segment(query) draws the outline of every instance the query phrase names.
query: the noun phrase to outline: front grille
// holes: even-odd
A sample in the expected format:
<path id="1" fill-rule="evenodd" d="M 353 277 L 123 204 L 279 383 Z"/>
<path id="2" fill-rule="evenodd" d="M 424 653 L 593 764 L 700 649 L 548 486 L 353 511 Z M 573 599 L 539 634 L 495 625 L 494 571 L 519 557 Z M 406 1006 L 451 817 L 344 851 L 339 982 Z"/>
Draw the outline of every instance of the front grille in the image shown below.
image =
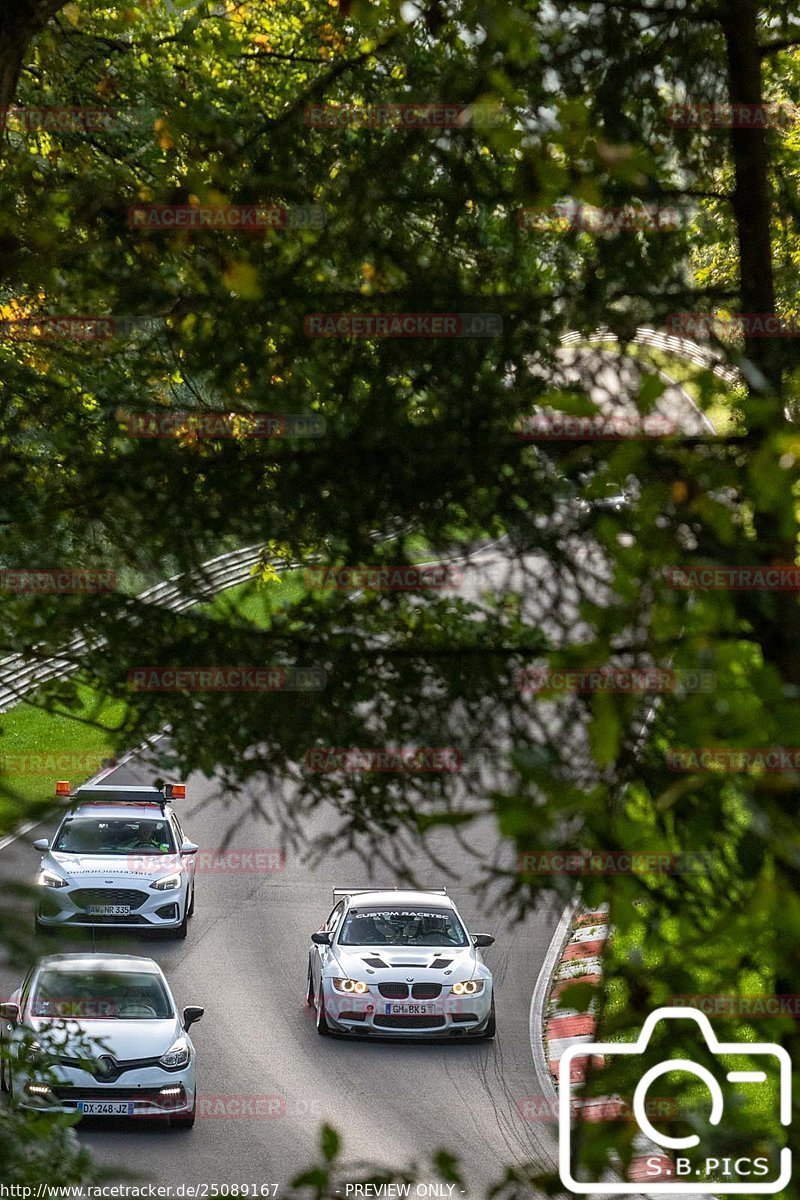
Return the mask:
<path id="1" fill-rule="evenodd" d="M 85 910 L 89 905 L 126 905 L 135 910 L 143 905 L 148 898 L 147 893 L 132 889 L 116 889 L 84 888 L 72 892 L 70 896 L 76 906 Z"/>
<path id="2" fill-rule="evenodd" d="M 108 1090 L 113 1091 L 105 1086 L 105 1079 L 110 1083 L 116 1082 L 119 1077 L 127 1072 L 160 1065 L 160 1060 L 156 1057 L 121 1061 L 113 1063 L 113 1069 L 104 1076 L 98 1070 L 94 1060 L 69 1057 L 62 1055 L 55 1055 L 53 1061 L 61 1065 L 80 1069 L 86 1071 L 97 1079 L 104 1092 Z M 168 1071 L 170 1068 L 161 1068 Z"/>
<path id="3" fill-rule="evenodd" d="M 366 1012 L 350 1011 L 343 1011 L 338 1015 L 338 1019 L 345 1021 L 362 1022 L 366 1020 L 367 1016 Z"/>
<path id="4" fill-rule="evenodd" d="M 136 914 L 132 914 L 125 916 L 107 916 L 93 915 L 89 916 L 86 912 L 71 915 L 66 923 L 84 923 L 88 922 L 96 925 L 107 924 L 111 925 L 118 924 L 140 924 L 147 925 L 151 924 L 146 918 Z"/>
<path id="5" fill-rule="evenodd" d="M 372 1023 L 377 1027 L 400 1029 L 429 1029 L 441 1027 L 445 1024 L 444 1016 L 394 1015 L 376 1015 Z"/>
<path id="6" fill-rule="evenodd" d="M 161 1096 L 161 1089 L 157 1087 L 140 1088 L 124 1087 L 115 1087 L 91 1088 L 56 1085 L 51 1088 L 51 1092 L 61 1101 L 65 1103 L 76 1103 L 80 1101 L 105 1101 L 109 1100 L 156 1101 L 163 1103 L 170 1098 Z"/>
<path id="7" fill-rule="evenodd" d="M 417 983 L 412 986 L 411 994 L 414 999 L 425 1000 L 431 1000 L 437 998 L 441 994 L 442 988 L 440 984 L 426 983 Z"/>
<path id="8" fill-rule="evenodd" d="M 382 997 L 389 999 L 407 999 L 409 990 L 406 983 L 387 982 L 378 984 L 378 990 Z"/>

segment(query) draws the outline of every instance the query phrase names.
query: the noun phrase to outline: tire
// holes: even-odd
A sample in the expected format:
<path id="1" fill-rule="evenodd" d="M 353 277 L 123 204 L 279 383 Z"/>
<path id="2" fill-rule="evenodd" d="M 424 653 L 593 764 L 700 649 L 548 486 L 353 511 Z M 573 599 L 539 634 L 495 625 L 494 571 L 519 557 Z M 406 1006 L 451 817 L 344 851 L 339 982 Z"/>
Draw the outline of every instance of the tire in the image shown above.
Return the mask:
<path id="1" fill-rule="evenodd" d="M 4 1053 L 0 1058 L 0 1091 L 4 1094 L 8 1094 L 10 1090 L 7 1073 L 9 1064 L 7 1062 Z M 1 1046 L 4 1051 L 8 1049 L 4 1041 Z"/>
<path id="2" fill-rule="evenodd" d="M 174 937 L 178 940 L 182 940 L 186 939 L 188 932 L 188 923 L 189 915 L 188 904 L 187 909 L 181 922 L 174 932 Z"/>
<path id="3" fill-rule="evenodd" d="M 36 936 L 44 936 L 48 931 L 48 927 L 42 923 L 37 914 L 34 918 L 34 932 Z"/>
<path id="4" fill-rule="evenodd" d="M 193 883 L 191 891 L 191 897 L 188 909 L 187 916 L 189 918 L 193 916 L 195 908 L 195 888 Z"/>
<path id="5" fill-rule="evenodd" d="M 194 1126 L 196 1117 L 196 1097 L 190 1113 L 169 1118 L 169 1122 L 170 1128 L 181 1129 L 186 1130 L 190 1129 Z"/>
<path id="6" fill-rule="evenodd" d="M 315 1000 L 311 967 L 309 962 L 309 965 L 307 975 L 307 989 L 305 1002 L 308 1007 L 313 1007 Z"/>
<path id="7" fill-rule="evenodd" d="M 494 1039 L 496 1032 L 496 1018 L 494 998 L 493 998 L 486 1028 L 480 1036 L 484 1040 L 489 1040 Z"/>
<path id="8" fill-rule="evenodd" d="M 326 1019 L 324 1001 L 324 995 L 321 981 L 317 1005 L 316 1022 L 317 1033 L 321 1036 L 330 1036 L 331 1031 Z"/>

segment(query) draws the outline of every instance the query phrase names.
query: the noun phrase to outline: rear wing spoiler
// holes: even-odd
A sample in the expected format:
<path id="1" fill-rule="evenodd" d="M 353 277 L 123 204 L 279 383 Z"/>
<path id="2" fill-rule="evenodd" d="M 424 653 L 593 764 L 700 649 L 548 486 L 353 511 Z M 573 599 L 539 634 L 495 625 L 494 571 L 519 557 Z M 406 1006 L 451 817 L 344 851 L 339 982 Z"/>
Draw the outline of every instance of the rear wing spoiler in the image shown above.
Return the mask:
<path id="1" fill-rule="evenodd" d="M 394 885 L 391 887 L 385 887 L 375 886 L 367 888 L 333 888 L 333 901 L 335 905 L 339 899 L 348 896 L 386 891 L 391 892 L 410 889 L 401 889 Z M 414 890 L 423 890 L 427 893 L 445 895 L 447 894 L 447 888 L 427 888 Z"/>

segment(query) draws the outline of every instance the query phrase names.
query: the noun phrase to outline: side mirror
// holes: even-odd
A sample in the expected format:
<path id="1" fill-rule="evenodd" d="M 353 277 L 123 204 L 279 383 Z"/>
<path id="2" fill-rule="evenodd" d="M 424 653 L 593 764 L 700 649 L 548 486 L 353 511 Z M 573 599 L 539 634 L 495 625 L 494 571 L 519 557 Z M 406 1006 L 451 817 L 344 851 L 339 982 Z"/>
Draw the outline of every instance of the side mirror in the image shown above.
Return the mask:
<path id="1" fill-rule="evenodd" d="M 330 932 L 320 931 L 312 934 L 311 939 L 312 943 L 319 945 L 330 946 L 331 942 Z"/>
<path id="2" fill-rule="evenodd" d="M 19 1006 L 15 1003 L 9 1002 L 5 1002 L 0 1005 L 0 1020 L 6 1021 L 13 1024 L 17 1023 L 19 1019 Z"/>
<path id="3" fill-rule="evenodd" d="M 45 838 L 40 838 L 33 841 L 32 846 L 35 850 L 45 852 L 49 849 L 49 839 Z"/>
<path id="4" fill-rule="evenodd" d="M 476 948 L 491 946 L 495 941 L 494 936 L 486 934 L 476 934 L 472 936 L 473 943 Z"/>
<path id="5" fill-rule="evenodd" d="M 198 845 L 185 839 L 180 846 L 180 854 L 191 855 L 197 854 L 199 847 Z"/>
<path id="6" fill-rule="evenodd" d="M 184 1029 L 188 1030 L 190 1026 L 202 1018 L 204 1014 L 204 1007 L 198 1006 L 188 1006 L 183 1009 L 183 1025 Z"/>

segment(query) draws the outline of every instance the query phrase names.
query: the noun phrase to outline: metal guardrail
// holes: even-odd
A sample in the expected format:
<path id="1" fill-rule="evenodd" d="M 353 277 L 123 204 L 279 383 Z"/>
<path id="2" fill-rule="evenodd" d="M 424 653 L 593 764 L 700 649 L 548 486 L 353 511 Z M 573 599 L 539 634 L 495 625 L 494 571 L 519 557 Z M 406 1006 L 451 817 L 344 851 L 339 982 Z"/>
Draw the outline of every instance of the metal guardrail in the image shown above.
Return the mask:
<path id="1" fill-rule="evenodd" d="M 206 599 L 249 578 L 252 566 L 259 561 L 263 548 L 257 544 L 215 557 L 204 563 L 192 575 L 177 575 L 140 593 L 136 599 L 182 613 L 200 600 Z M 89 648 L 86 640 L 77 636 L 69 642 L 62 654 L 32 663 L 21 655 L 12 655 L 0 661 L 0 713 L 19 701 L 26 693 L 53 679 L 70 673 L 77 669 L 75 660 Z M 710 369 L 732 386 L 742 381 L 739 372 L 724 363 L 720 354 L 691 340 L 663 333 L 648 327 L 641 327 L 633 338 L 634 343 L 652 347 Z M 602 341 L 618 343 L 619 339 L 607 329 L 600 327 L 587 336 L 576 332 L 563 335 L 561 345 L 568 346 L 587 341 Z M 275 562 L 286 569 L 299 564 Z"/>
<path id="2" fill-rule="evenodd" d="M 648 346 L 692 362 L 707 369 L 732 386 L 743 383 L 742 375 L 735 369 L 726 364 L 721 353 L 686 338 L 664 333 L 649 327 L 640 327 L 632 340 L 633 344 Z M 577 333 L 566 334 L 561 339 L 561 343 L 566 346 L 588 341 L 604 341 L 619 344 L 619 339 L 608 329 L 601 326 L 588 335 Z"/>
<path id="3" fill-rule="evenodd" d="M 260 559 L 264 548 L 260 545 L 252 545 L 216 557 L 204 563 L 192 574 L 180 574 L 146 589 L 137 596 L 137 600 L 181 613 L 195 604 L 248 579 L 252 568 Z M 4 712 L 30 691 L 55 678 L 69 674 L 77 669 L 76 659 L 88 650 L 88 642 L 82 637 L 76 637 L 69 642 L 61 654 L 32 663 L 22 655 L 12 655 L 0 661 L 0 712 Z M 280 565 L 287 568 L 296 564 L 281 562 Z"/>

